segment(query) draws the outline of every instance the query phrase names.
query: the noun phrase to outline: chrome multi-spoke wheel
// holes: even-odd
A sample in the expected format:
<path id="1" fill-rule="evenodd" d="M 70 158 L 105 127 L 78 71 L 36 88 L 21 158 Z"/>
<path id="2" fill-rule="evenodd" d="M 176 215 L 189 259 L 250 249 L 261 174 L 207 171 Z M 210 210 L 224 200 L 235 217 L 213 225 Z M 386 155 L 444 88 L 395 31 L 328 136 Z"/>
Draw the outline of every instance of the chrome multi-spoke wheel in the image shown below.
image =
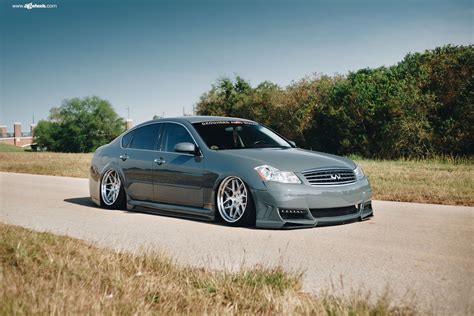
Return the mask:
<path id="1" fill-rule="evenodd" d="M 101 196 L 102 200 L 107 206 L 111 206 L 115 204 L 118 200 L 121 190 L 121 181 L 119 176 L 115 170 L 111 169 L 104 174 L 101 185 Z"/>
<path id="2" fill-rule="evenodd" d="M 240 178 L 231 176 L 224 179 L 221 183 L 218 190 L 217 197 L 217 204 L 219 213 L 224 220 L 229 223 L 235 223 L 241 219 L 244 215 L 248 205 L 248 192 L 245 184 Z"/>

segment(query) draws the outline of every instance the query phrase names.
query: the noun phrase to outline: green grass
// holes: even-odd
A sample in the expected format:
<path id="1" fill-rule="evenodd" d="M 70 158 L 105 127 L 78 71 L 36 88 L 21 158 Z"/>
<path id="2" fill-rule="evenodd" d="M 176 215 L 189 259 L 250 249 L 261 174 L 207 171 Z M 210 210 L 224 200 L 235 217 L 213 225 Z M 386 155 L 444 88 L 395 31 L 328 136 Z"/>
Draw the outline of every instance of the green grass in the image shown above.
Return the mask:
<path id="1" fill-rule="evenodd" d="M 147 252 L 137 255 L 97 248 L 85 242 L 72 238 L 37 232 L 0 223 L 0 315 L 33 314 L 102 314 L 113 315 L 184 314 L 272 314 L 287 315 L 300 314 L 323 315 L 413 315 L 416 311 L 413 306 L 395 306 L 387 294 L 372 299 L 367 295 L 355 294 L 349 297 L 341 298 L 325 293 L 317 297 L 301 292 L 301 275 L 287 272 L 280 268 L 257 267 L 236 272 L 217 271 L 181 266 L 161 253 Z"/>
<path id="2" fill-rule="evenodd" d="M 0 152 L 24 152 L 25 150 L 24 148 L 15 146 L 13 145 L 6 144 L 4 143 L 0 143 Z"/>
<path id="3" fill-rule="evenodd" d="M 436 159 L 414 160 L 371 160 L 352 157 L 355 161 L 359 163 L 369 178 L 374 194 L 374 199 L 397 201 L 474 206 L 474 158 L 460 158 L 441 157 Z M 88 178 L 89 174 L 90 161 L 93 154 L 54 153 L 46 152 L 0 152 L 0 171 Z"/>

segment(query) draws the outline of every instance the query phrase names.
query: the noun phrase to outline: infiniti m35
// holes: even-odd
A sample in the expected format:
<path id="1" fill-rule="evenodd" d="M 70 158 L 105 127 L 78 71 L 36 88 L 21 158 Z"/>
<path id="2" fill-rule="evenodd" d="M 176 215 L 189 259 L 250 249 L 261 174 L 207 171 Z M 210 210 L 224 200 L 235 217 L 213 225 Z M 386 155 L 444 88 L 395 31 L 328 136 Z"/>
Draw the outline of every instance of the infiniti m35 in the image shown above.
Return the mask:
<path id="1" fill-rule="evenodd" d="M 91 161 L 89 186 L 92 200 L 99 206 L 110 209 L 124 209 L 210 220 L 218 220 L 230 225 L 241 226 L 246 225 L 270 228 L 308 227 L 326 224 L 342 223 L 365 219 L 373 215 L 371 200 L 372 192 L 367 178 L 361 168 L 352 161 L 342 157 L 298 148 L 293 142 L 257 122 L 239 118 L 195 116 L 148 121 L 127 131 L 108 144 L 97 149 Z"/>

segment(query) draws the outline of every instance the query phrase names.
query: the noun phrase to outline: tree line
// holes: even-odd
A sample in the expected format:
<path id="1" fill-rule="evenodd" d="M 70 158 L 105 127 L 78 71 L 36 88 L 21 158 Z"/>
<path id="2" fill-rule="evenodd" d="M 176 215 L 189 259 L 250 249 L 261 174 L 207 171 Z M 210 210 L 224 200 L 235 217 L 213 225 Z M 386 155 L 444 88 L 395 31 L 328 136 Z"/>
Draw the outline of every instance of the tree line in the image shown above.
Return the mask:
<path id="1" fill-rule="evenodd" d="M 390 67 L 366 68 L 343 75 L 313 75 L 294 82 L 284 88 L 267 80 L 254 86 L 241 77 L 219 79 L 197 102 L 197 114 L 241 117 L 259 121 L 296 142 L 299 147 L 342 155 L 356 154 L 363 157 L 392 159 L 401 157 L 420 158 L 440 155 L 473 156 L 474 126 L 474 46 L 453 46 L 449 45 L 420 53 L 410 53 L 400 62 Z M 89 152 L 112 140 L 125 130 L 124 120 L 118 116 L 109 102 L 96 97 L 65 99 L 61 106 L 51 108 L 49 119 L 39 122 L 34 132 L 34 140 L 40 148 L 51 151 L 72 152 Z"/>
<path id="2" fill-rule="evenodd" d="M 473 154 L 474 124 L 474 46 L 453 46 L 449 45 L 420 53 L 410 53 L 400 62 L 390 67 L 366 68 L 343 75 L 313 75 L 292 83 L 284 88 L 267 80 L 254 87 L 241 77 L 219 79 L 208 92 L 203 94 L 197 104 L 197 114 L 202 115 L 217 115 L 241 117 L 259 121 L 295 141 L 300 147 L 343 155 L 353 154 L 365 157 L 390 159 L 402 157 L 417 158 L 441 155 L 468 156 Z"/>

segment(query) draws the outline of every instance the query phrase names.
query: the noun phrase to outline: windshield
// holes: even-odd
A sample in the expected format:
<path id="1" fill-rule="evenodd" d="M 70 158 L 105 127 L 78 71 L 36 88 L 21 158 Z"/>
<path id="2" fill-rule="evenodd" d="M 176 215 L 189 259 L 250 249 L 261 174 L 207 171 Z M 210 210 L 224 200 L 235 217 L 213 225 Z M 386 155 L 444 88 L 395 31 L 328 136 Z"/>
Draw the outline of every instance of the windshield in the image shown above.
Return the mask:
<path id="1" fill-rule="evenodd" d="M 209 148 L 213 150 L 239 149 L 252 148 L 291 148 L 291 145 L 281 137 L 267 128 L 256 123 L 247 121 L 210 121 L 206 122 L 201 122 L 192 124 Z"/>

